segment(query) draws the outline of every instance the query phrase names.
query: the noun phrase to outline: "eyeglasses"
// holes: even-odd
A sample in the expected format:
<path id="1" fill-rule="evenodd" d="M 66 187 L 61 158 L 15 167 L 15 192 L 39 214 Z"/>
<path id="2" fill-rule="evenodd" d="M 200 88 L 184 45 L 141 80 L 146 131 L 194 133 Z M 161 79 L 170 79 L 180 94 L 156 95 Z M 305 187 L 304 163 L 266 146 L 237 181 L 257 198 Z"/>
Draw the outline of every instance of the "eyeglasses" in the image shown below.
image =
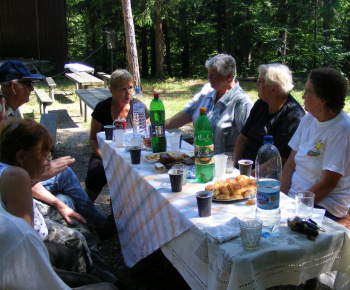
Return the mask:
<path id="1" fill-rule="evenodd" d="M 260 79 L 257 80 L 257 85 L 260 85 L 258 86 L 263 85 L 267 85 L 264 80 Z"/>
<path id="2" fill-rule="evenodd" d="M 304 90 L 304 95 L 316 94 L 315 93 L 314 91 Z"/>
<path id="3" fill-rule="evenodd" d="M 49 162 L 51 162 L 53 158 L 52 153 L 50 153 L 47 158 L 46 160 Z"/>
<path id="4" fill-rule="evenodd" d="M 33 81 L 15 81 L 18 83 L 22 84 L 27 87 L 29 88 L 33 86 Z"/>
<path id="5" fill-rule="evenodd" d="M 47 162 L 51 162 L 51 161 L 53 158 L 52 153 L 49 153 L 48 157 L 46 159 Z M 39 156 L 37 157 L 41 158 L 44 156 L 40 154 L 36 154 L 36 156 Z"/>

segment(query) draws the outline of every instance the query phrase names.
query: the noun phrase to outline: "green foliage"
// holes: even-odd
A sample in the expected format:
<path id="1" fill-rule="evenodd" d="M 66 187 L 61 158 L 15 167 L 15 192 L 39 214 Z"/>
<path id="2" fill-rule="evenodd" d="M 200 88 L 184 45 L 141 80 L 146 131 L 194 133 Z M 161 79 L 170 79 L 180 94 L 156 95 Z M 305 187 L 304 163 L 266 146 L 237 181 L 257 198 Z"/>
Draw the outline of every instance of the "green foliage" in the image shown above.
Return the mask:
<path id="1" fill-rule="evenodd" d="M 256 69 L 261 63 L 281 62 L 285 59 L 286 63 L 292 70 L 295 76 L 305 77 L 313 68 L 321 66 L 331 66 L 350 76 L 350 2 L 346 0 L 326 0 L 322 1 L 308 0 L 282 1 L 278 0 L 213 0 L 172 0 L 162 2 L 162 15 L 166 74 L 170 77 L 206 77 L 205 61 L 211 55 L 222 52 L 231 54 L 236 58 L 238 75 L 243 76 L 256 75 Z M 107 50 L 102 33 L 105 29 L 117 31 L 117 48 L 112 51 L 114 58 L 115 67 L 127 68 L 126 48 L 121 1 L 111 0 L 67 0 L 67 14 L 69 57 L 71 61 L 83 61 L 101 71 L 110 72 L 111 62 L 111 51 Z M 132 0 L 132 5 L 140 69 L 147 71 L 147 75 L 154 76 L 155 50 L 154 46 L 155 16 L 155 0 Z M 286 55 L 283 55 L 284 42 L 282 36 L 284 31 L 287 31 L 286 46 Z"/>

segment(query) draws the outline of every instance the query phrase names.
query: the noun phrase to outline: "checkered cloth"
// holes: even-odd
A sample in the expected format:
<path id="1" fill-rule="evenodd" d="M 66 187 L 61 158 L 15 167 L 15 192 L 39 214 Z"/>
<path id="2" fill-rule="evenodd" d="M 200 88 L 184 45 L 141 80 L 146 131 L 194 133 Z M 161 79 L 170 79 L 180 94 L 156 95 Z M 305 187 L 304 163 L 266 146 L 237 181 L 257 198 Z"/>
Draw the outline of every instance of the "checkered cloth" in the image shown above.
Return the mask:
<path id="1" fill-rule="evenodd" d="M 233 216 L 243 218 L 255 216 L 255 207 L 246 206 L 245 202 L 235 203 L 216 202 L 212 204 L 212 216 L 205 218 L 199 217 L 195 193 L 205 189 L 205 184 L 187 182 L 181 193 L 172 193 L 168 173 L 156 174 L 153 163 L 149 163 L 144 157 L 153 152 L 142 150 L 141 163 L 137 165 L 132 165 L 130 155 L 125 146 L 121 148 L 117 147 L 114 142 L 105 140 L 105 135 L 102 131 L 97 136 L 110 191 L 111 199 L 122 252 L 125 264 L 129 267 L 133 267 L 136 263 L 186 231 L 194 225 L 200 229 L 221 225 L 231 220 Z M 181 152 L 187 153 L 194 151 L 193 146 L 183 142 Z M 133 136 L 130 129 L 124 136 L 124 145 L 130 145 L 128 141 Z M 240 173 L 236 169 L 231 175 L 225 175 L 222 179 L 236 176 Z M 286 221 L 290 212 L 282 216 L 282 221 Z"/>

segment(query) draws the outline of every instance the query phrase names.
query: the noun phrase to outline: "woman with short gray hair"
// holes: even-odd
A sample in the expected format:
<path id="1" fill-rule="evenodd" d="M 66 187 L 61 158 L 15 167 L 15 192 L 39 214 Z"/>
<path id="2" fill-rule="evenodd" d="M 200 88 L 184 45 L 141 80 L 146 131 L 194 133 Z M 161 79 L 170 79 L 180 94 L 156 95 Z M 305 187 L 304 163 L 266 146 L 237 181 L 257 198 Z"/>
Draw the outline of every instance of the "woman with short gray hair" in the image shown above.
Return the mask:
<path id="1" fill-rule="evenodd" d="M 283 165 L 286 162 L 291 150 L 288 143 L 296 130 L 302 117 L 304 116 L 305 112 L 298 102 L 294 99 L 290 93 L 294 87 L 291 72 L 287 66 L 278 63 L 266 64 L 260 65 L 258 69 L 259 75 L 257 83 L 259 100 L 256 101 L 250 113 L 249 117 L 236 142 L 234 150 L 235 156 L 235 163 L 236 167 L 240 159 L 249 159 L 254 161 L 258 151 L 263 144 L 264 135 L 272 135 L 274 139 L 274 144 L 280 152 Z"/>
<path id="2" fill-rule="evenodd" d="M 253 102 L 240 86 L 236 78 L 236 61 L 232 56 L 225 54 L 219 54 L 210 58 L 206 61 L 205 65 L 208 70 L 208 77 L 209 83 L 205 84 L 199 93 L 194 96 L 193 100 L 188 103 L 184 109 L 171 118 L 165 121 L 165 129 L 178 128 L 192 121 L 194 126 L 199 116 L 199 108 L 204 106 L 207 110 L 207 116 L 213 126 L 214 140 L 214 154 L 226 152 L 232 152 L 236 140 L 248 117 Z"/>
<path id="3" fill-rule="evenodd" d="M 98 196 L 107 182 L 97 138 L 97 133 L 104 130 L 104 125 L 112 125 L 114 120 L 118 119 L 122 119 L 126 120 L 126 128 L 132 128 L 133 122 L 133 103 L 139 103 L 140 101 L 132 97 L 134 90 L 134 83 L 133 76 L 126 69 L 117 69 L 112 73 L 110 81 L 110 87 L 111 97 L 98 103 L 92 113 L 89 141 L 92 152 L 88 167 L 87 175 L 85 181 L 85 190 L 92 201 L 95 201 Z M 149 117 L 149 111 L 145 105 L 145 113 L 147 120 Z"/>

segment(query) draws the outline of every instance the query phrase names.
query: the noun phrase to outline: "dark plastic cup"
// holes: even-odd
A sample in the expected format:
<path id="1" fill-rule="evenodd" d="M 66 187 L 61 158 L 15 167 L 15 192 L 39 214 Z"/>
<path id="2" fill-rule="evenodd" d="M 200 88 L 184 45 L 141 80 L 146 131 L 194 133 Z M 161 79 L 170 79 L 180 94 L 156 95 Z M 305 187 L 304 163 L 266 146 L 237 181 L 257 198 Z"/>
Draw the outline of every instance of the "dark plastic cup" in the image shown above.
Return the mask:
<path id="1" fill-rule="evenodd" d="M 114 126 L 112 125 L 105 125 L 104 128 L 106 139 L 107 140 L 113 140 L 113 134 Z"/>
<path id="2" fill-rule="evenodd" d="M 139 146 L 132 146 L 134 147 L 130 147 L 129 152 L 130 150 L 131 162 L 133 164 L 140 164 L 141 158 L 141 147 Z"/>
<path id="3" fill-rule="evenodd" d="M 173 192 L 181 192 L 182 190 L 182 185 L 183 171 L 178 169 L 173 169 L 169 170 L 169 175 L 171 186 Z"/>
<path id="4" fill-rule="evenodd" d="M 197 204 L 198 208 L 198 212 L 200 217 L 207 217 L 211 215 L 211 211 L 212 201 L 213 192 L 211 191 L 200 191 L 196 193 Z"/>

